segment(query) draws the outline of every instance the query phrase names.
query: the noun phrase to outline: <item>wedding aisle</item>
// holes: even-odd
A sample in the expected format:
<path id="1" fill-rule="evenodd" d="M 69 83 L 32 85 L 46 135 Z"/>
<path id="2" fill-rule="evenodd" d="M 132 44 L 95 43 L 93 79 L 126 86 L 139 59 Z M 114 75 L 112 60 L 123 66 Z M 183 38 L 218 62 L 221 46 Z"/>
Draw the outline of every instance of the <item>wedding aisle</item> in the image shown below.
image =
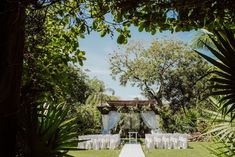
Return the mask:
<path id="1" fill-rule="evenodd" d="M 120 155 L 118 156 L 121 157 L 145 157 L 145 156 L 140 144 L 125 144 L 121 151 Z"/>

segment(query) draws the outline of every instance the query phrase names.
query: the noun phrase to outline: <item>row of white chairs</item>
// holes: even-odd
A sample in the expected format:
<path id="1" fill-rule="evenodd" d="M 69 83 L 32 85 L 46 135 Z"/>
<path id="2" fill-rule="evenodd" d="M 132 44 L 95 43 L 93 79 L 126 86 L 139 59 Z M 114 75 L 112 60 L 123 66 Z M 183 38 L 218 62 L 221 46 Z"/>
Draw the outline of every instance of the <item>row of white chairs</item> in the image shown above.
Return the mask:
<path id="1" fill-rule="evenodd" d="M 97 134 L 99 135 L 89 135 L 79 136 L 79 140 L 85 140 L 87 141 L 79 142 L 78 144 L 78 148 L 83 149 L 92 149 L 96 150 L 103 149 L 117 149 L 120 144 L 121 139 L 119 134 L 109 135 L 101 135 Z"/>
<path id="2" fill-rule="evenodd" d="M 156 148 L 159 149 L 187 149 L 188 145 L 188 135 L 186 134 L 182 134 L 176 133 L 172 134 L 166 133 L 167 134 L 161 133 L 155 133 L 153 134 L 145 134 L 145 143 L 147 148 L 150 149 Z"/>

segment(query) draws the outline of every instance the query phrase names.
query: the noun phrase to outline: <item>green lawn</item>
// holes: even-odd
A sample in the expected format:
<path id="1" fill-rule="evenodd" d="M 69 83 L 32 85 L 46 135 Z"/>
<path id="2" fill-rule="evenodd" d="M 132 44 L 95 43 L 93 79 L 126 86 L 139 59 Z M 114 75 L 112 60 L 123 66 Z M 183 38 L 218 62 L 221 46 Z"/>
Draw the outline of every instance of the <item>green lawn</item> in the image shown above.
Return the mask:
<path id="1" fill-rule="evenodd" d="M 69 154 L 74 156 L 77 157 L 118 157 L 118 156 L 120 152 L 120 150 L 83 150 L 81 151 L 70 151 Z"/>
<path id="2" fill-rule="evenodd" d="M 184 149 L 179 150 L 175 149 L 157 149 L 147 150 L 144 146 L 142 147 L 144 151 L 146 157 L 212 157 L 206 147 L 207 147 L 211 144 L 210 143 L 204 142 L 191 142 L 189 143 L 189 147 L 190 148 L 182 150 Z"/>
<path id="3" fill-rule="evenodd" d="M 171 150 L 165 149 L 157 149 L 147 150 L 144 145 L 142 147 L 146 156 L 147 157 L 212 157 L 209 152 L 206 148 L 207 147 L 211 144 L 210 143 L 204 142 L 190 142 L 189 144 L 189 148 L 184 150 L 170 149 Z M 85 150 L 81 151 L 73 151 L 69 152 L 70 155 L 74 155 L 76 157 L 118 157 L 120 150 Z"/>

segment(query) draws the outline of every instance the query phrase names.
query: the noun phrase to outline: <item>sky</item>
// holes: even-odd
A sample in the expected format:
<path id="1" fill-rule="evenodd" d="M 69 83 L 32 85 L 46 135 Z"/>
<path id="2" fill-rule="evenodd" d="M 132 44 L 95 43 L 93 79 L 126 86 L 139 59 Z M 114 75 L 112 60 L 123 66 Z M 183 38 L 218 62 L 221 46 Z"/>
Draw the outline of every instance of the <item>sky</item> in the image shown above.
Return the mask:
<path id="1" fill-rule="evenodd" d="M 141 95 L 141 91 L 137 87 L 133 87 L 129 85 L 125 86 L 126 87 L 121 86 L 118 80 L 113 80 L 111 76 L 111 72 L 109 68 L 109 54 L 112 53 L 119 48 L 123 46 L 117 44 L 116 39 L 116 33 L 112 39 L 108 34 L 104 37 L 100 37 L 100 34 L 96 32 L 92 32 L 92 33 L 86 36 L 85 39 L 80 39 L 79 41 L 80 49 L 86 52 L 86 59 L 82 68 L 91 78 L 95 77 L 104 82 L 106 88 L 110 88 L 114 89 L 116 96 L 123 100 L 129 100 L 133 99 L 137 97 L 141 99 L 145 99 Z M 154 36 L 149 33 L 145 32 L 138 32 L 138 30 L 135 26 L 130 28 L 131 33 L 131 37 L 128 41 L 138 40 L 142 41 L 147 44 L 151 43 L 154 39 L 167 38 L 172 38 L 180 40 L 189 44 L 196 32 L 195 31 L 185 32 L 181 32 L 172 34 L 168 31 L 161 33 L 156 33 Z M 111 94 L 110 92 L 106 94 Z"/>

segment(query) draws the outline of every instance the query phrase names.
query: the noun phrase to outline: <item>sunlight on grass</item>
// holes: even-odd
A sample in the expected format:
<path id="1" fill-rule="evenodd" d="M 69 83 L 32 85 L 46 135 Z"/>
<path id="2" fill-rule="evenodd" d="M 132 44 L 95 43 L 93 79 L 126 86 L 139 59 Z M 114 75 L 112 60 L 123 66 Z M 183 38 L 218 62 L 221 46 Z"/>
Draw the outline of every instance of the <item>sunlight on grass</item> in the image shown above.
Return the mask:
<path id="1" fill-rule="evenodd" d="M 153 149 L 148 151 L 145 147 L 146 146 L 142 146 L 143 149 L 146 156 L 147 157 L 211 157 L 213 156 L 209 154 L 211 153 L 206 148 L 210 146 L 210 143 L 206 142 L 190 142 L 189 144 L 189 148 L 184 150 L 172 149 Z"/>
<path id="2" fill-rule="evenodd" d="M 210 143 L 206 142 L 190 142 L 189 144 L 189 148 L 184 150 L 170 149 L 155 149 L 147 150 L 143 144 L 142 147 L 144 151 L 146 157 L 213 157 L 207 149 L 210 145 Z M 77 157 L 118 157 L 120 153 L 121 150 L 85 150 L 81 151 L 70 151 L 69 154 L 74 156 Z"/>
<path id="3" fill-rule="evenodd" d="M 85 150 L 81 151 L 71 151 L 70 150 L 69 155 L 72 155 L 76 157 L 118 157 L 118 156 L 120 152 L 120 150 Z"/>

